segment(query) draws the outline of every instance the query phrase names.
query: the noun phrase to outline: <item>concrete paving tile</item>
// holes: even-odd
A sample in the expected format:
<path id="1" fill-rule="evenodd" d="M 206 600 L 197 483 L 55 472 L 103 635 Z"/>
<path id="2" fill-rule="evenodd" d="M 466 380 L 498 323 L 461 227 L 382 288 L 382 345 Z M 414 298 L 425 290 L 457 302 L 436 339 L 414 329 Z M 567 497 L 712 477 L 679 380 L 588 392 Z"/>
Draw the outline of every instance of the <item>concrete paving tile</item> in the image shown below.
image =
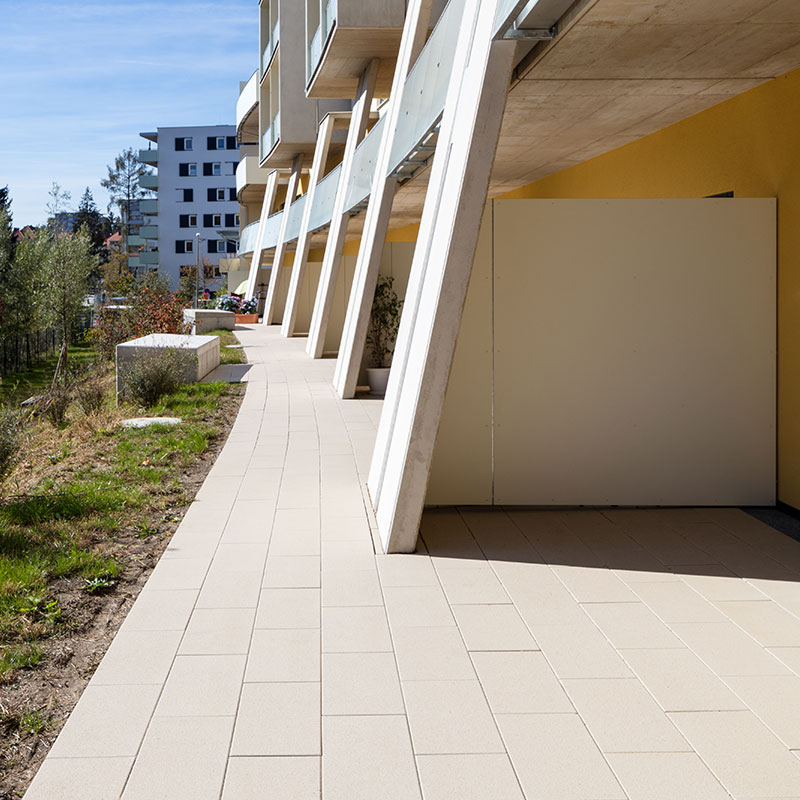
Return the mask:
<path id="1" fill-rule="evenodd" d="M 438 628 L 416 627 L 397 627 L 392 630 L 395 652 L 401 680 L 406 681 L 421 680 L 474 680 L 476 676 L 470 657 L 460 633 L 455 626 Z"/>
<path id="2" fill-rule="evenodd" d="M 316 757 L 234 757 L 229 760 L 222 797 L 222 800 L 310 800 L 320 800 L 321 796 L 320 784 L 321 780 L 320 758 Z"/>
<path id="3" fill-rule="evenodd" d="M 519 614 L 513 605 L 453 605 L 452 610 L 469 651 L 480 650 L 538 650 L 539 648 Z"/>
<path id="4" fill-rule="evenodd" d="M 196 501 L 201 502 L 209 507 L 228 508 L 232 507 L 243 481 L 243 477 L 233 476 L 208 476 L 198 491 L 196 497 Z"/>
<path id="5" fill-rule="evenodd" d="M 347 569 L 330 571 L 325 571 L 322 583 L 322 606 L 378 606 L 383 605 L 383 598 L 378 579 L 377 572 L 374 567 L 368 570 L 351 570 Z"/>
<path id="6" fill-rule="evenodd" d="M 431 560 L 426 554 L 408 554 L 376 555 L 375 559 L 377 564 L 381 583 L 383 587 L 425 586 L 439 586 L 439 579 L 433 567 Z"/>
<path id="7" fill-rule="evenodd" d="M 416 754 L 501 753 L 505 751 L 490 710 L 478 681 L 407 681 L 402 684 L 414 751 Z"/>
<path id="8" fill-rule="evenodd" d="M 84 691 L 49 753 L 48 758 L 71 758 L 135 756 L 162 688 L 156 685 L 101 686 L 90 684 Z"/>
<path id="9" fill-rule="evenodd" d="M 528 800 L 626 800 L 626 796 L 580 718 L 577 714 L 514 714 L 510 715 L 498 715 L 497 720 L 510 757 Z"/>
<path id="10" fill-rule="evenodd" d="M 266 588 L 320 588 L 320 558 L 316 556 L 269 556 L 268 558 L 262 586 Z"/>
<path id="11" fill-rule="evenodd" d="M 741 627 L 764 647 L 785 647 L 800 646 L 800 619 L 771 601 L 732 601 L 716 603 L 717 607 L 729 618 Z"/>
<path id="12" fill-rule="evenodd" d="M 182 631 L 140 631 L 120 630 L 91 679 L 95 685 L 151 684 L 161 685 L 165 681 L 181 640 Z"/>
<path id="13" fill-rule="evenodd" d="M 198 589 L 202 587 L 205 576 L 211 562 L 210 557 L 203 558 L 169 559 L 159 561 L 152 573 L 146 585 L 147 590 L 179 590 Z"/>
<path id="14" fill-rule="evenodd" d="M 179 649 L 179 655 L 209 655 L 244 654 L 248 652 L 255 614 L 253 608 L 209 609 L 199 608 L 193 613 Z"/>
<path id="15" fill-rule="evenodd" d="M 634 650 L 624 650 L 624 659 L 665 711 L 716 711 L 741 709 L 745 706 L 715 674 L 689 649 L 650 649 Z"/>
<path id="16" fill-rule="evenodd" d="M 273 532 L 270 545 L 270 557 L 281 556 L 320 556 L 321 550 L 320 533 L 316 530 L 304 530 L 285 529 Z"/>
<path id="17" fill-rule="evenodd" d="M 232 717 L 169 717 L 155 718 L 148 731 L 121 800 L 176 800 L 185 798 L 193 800 L 219 800 L 227 761 L 227 751 L 233 726 Z"/>
<path id="18" fill-rule="evenodd" d="M 322 521 L 321 534 L 323 541 L 339 541 L 366 540 L 370 538 L 369 524 L 365 514 L 353 515 L 339 515 L 326 513 Z"/>
<path id="19" fill-rule="evenodd" d="M 507 754 L 473 754 L 471 755 L 431 755 L 419 756 L 417 760 L 422 788 L 425 800 L 491 800 L 525 800 Z"/>
<path id="20" fill-rule="evenodd" d="M 765 676 L 731 677 L 726 678 L 726 682 L 757 717 L 790 749 L 800 749 L 800 728 L 797 723 L 800 718 L 800 677 L 790 676 Z"/>
<path id="21" fill-rule="evenodd" d="M 349 541 L 327 541 L 323 543 L 322 554 L 322 564 L 323 572 L 346 569 L 355 570 L 374 570 L 376 566 L 375 555 L 371 539 L 364 539 Z"/>
<path id="22" fill-rule="evenodd" d="M 497 603 L 501 604 L 511 602 L 507 593 L 493 571 L 479 568 L 470 569 L 445 569 L 439 575 L 440 581 L 450 604 L 484 604 Z"/>
<path id="23" fill-rule="evenodd" d="M 259 542 L 257 543 L 220 543 L 215 554 L 210 574 L 221 572 L 255 572 L 262 573 L 266 559 L 269 542 Z"/>
<path id="24" fill-rule="evenodd" d="M 647 692 L 639 680 L 633 679 L 589 679 L 564 681 L 563 686 L 599 747 L 604 753 L 617 752 L 678 752 L 691 750 L 664 712 Z"/>
<path id="25" fill-rule="evenodd" d="M 245 677 L 246 682 L 318 682 L 320 678 L 320 631 L 311 629 L 271 630 L 254 630 Z"/>
<path id="26" fill-rule="evenodd" d="M 196 604 L 196 608 L 256 608 L 260 591 L 261 573 L 252 571 L 242 572 L 214 571 L 207 578 L 200 593 Z"/>
<path id="27" fill-rule="evenodd" d="M 778 659 L 796 674 L 800 675 L 800 648 L 785 648 L 768 648 L 768 652 Z"/>
<path id="28" fill-rule="evenodd" d="M 274 531 L 286 530 L 303 531 L 320 531 L 320 515 L 316 509 L 302 508 L 300 509 L 279 509 L 275 512 L 274 523 Z"/>
<path id="29" fill-rule="evenodd" d="M 106 800 L 119 797 L 123 789 L 133 762 L 133 757 L 107 757 L 103 758 L 49 758 L 43 762 L 25 795 L 26 800 Z"/>
<path id="30" fill-rule="evenodd" d="M 163 630 L 172 630 L 181 631 L 185 629 L 199 594 L 199 589 L 164 591 L 154 590 L 141 592 L 125 618 L 121 630 L 132 631 Z"/>
<path id="31" fill-rule="evenodd" d="M 758 675 L 775 675 L 790 674 L 790 670 L 781 662 L 733 623 L 686 623 L 672 625 L 672 629 L 694 653 L 719 677 Z"/>
<path id="32" fill-rule="evenodd" d="M 616 649 L 637 648 L 666 648 L 683 646 L 670 630 L 642 603 L 601 603 L 597 604 L 584 604 L 583 608 Z"/>
<path id="33" fill-rule="evenodd" d="M 263 469 L 249 468 L 243 478 L 236 497 L 237 501 L 255 500 L 259 501 L 275 493 L 280 488 L 283 471 L 281 467 Z"/>
<path id="34" fill-rule="evenodd" d="M 407 722 L 403 716 L 337 716 L 323 718 L 323 796 L 328 800 L 420 800 L 420 793 L 414 758 L 409 737 Z"/>
<path id="35" fill-rule="evenodd" d="M 715 566 L 681 567 L 676 571 L 683 581 L 708 600 L 713 602 L 718 601 L 747 600 L 763 600 L 767 597 L 749 582 L 743 579 L 723 565 Z"/>
<path id="36" fill-rule="evenodd" d="M 542 653 L 538 652 L 473 652 L 472 658 L 478 677 L 493 713 L 571 713 L 575 710 Z"/>
<path id="37" fill-rule="evenodd" d="M 235 715 L 246 659 L 245 655 L 193 655 L 177 657 L 165 685 L 154 715 L 159 717 L 220 716 L 231 716 Z"/>
<path id="38" fill-rule="evenodd" d="M 355 652 L 392 652 L 392 642 L 389 632 L 385 609 L 381 606 L 365 606 L 363 607 L 327 607 L 323 610 L 322 621 L 322 652 L 340 653 Z"/>
<path id="39" fill-rule="evenodd" d="M 591 621 L 585 617 L 579 624 L 557 625 L 540 625 L 530 626 L 539 647 L 560 679 L 577 678 L 630 678 L 632 674 L 619 654 Z"/>
<path id="40" fill-rule="evenodd" d="M 327 715 L 358 715 L 365 714 L 380 715 L 404 713 L 403 703 L 394 655 L 390 653 L 325 653 L 322 657 L 322 714 Z"/>
<path id="41" fill-rule="evenodd" d="M 605 568 L 578 566 L 552 566 L 553 571 L 565 585 L 578 602 L 626 602 L 635 601 L 636 597 L 626 585 L 611 571 Z"/>
<path id="42" fill-rule="evenodd" d="M 692 753 L 611 753 L 606 757 L 630 800 L 723 800 L 729 800 L 730 796 L 696 754 Z"/>
<path id="43" fill-rule="evenodd" d="M 663 583 L 659 582 L 642 582 L 633 587 L 637 596 L 665 623 L 698 622 L 722 622 L 727 620 L 716 607 L 686 584 L 682 582 Z"/>
<path id="44" fill-rule="evenodd" d="M 727 712 L 681 712 L 669 714 L 672 720 L 729 793 L 736 797 L 790 797 L 800 795 L 800 763 L 770 731 L 749 711 L 731 711 Z"/>
<path id="45" fill-rule="evenodd" d="M 282 756 L 321 755 L 320 683 L 248 683 L 243 686 L 237 715 L 231 752 L 232 756 Z"/>
<path id="46" fill-rule="evenodd" d="M 312 588 L 267 588 L 261 590 L 255 622 L 255 628 L 320 628 L 321 590 Z"/>

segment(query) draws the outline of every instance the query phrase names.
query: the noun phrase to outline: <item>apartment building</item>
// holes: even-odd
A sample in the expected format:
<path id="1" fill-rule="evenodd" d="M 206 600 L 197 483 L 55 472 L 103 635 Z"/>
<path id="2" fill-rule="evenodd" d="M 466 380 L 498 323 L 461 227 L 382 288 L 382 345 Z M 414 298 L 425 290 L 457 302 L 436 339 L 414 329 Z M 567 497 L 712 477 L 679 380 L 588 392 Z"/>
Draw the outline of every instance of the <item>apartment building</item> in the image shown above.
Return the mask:
<path id="1" fill-rule="evenodd" d="M 221 283 L 220 261 L 235 253 L 239 222 L 239 209 L 235 186 L 235 173 L 239 160 L 239 149 L 233 125 L 160 127 L 156 131 L 139 134 L 151 144 L 138 152 L 141 163 L 157 168 L 157 174 L 143 177 L 140 182 L 143 187 L 154 191 L 157 197 L 140 201 L 139 207 L 144 219 L 138 234 L 143 248 L 136 258 L 142 268 L 158 271 L 169 279 L 174 289 L 178 287 L 181 277 L 194 269 L 197 262 L 207 265 L 208 278 L 206 284 L 209 289 L 216 289 Z"/>
<path id="2" fill-rule="evenodd" d="M 261 0 L 260 67 L 242 88 L 237 109 L 237 136 L 252 147 L 236 172 L 242 223 L 240 257 L 250 263 L 248 293 L 267 287 L 263 323 L 280 325 L 284 336 L 305 336 L 308 358 L 337 357 L 334 390 L 345 399 L 364 387 L 365 337 L 377 275 L 392 275 L 405 304 L 367 489 L 388 552 L 413 551 L 424 505 L 617 506 L 774 505 L 800 509 L 800 234 L 792 221 L 800 200 L 800 147 L 795 136 L 800 106 L 800 20 L 794 3 L 771 0 L 621 3 L 616 0 L 451 0 L 446 3 L 427 0 L 305 0 L 304 4 Z M 307 103 L 349 102 L 349 106 L 312 119 Z M 278 45 L 302 66 L 278 67 Z"/>

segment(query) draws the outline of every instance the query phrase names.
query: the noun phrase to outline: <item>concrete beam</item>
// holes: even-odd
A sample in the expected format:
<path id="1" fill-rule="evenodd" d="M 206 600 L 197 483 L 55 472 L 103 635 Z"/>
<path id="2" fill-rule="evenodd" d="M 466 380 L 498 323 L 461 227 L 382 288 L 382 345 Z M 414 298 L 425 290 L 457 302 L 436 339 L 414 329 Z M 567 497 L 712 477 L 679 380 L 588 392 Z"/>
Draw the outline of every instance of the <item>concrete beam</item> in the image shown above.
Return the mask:
<path id="1" fill-rule="evenodd" d="M 316 295 L 314 308 L 312 314 L 306 351 L 312 358 L 322 358 L 323 351 L 342 255 L 349 217 L 345 212 L 345 202 L 352 175 L 355 152 L 365 133 L 378 72 L 379 59 L 372 59 L 362 76 L 356 101 L 354 105 L 343 158 L 341 172 Z"/>
<path id="2" fill-rule="evenodd" d="M 415 548 L 437 432 L 449 376 L 502 119 L 516 44 L 508 40 L 492 41 L 492 28 L 498 1 L 466 0 L 436 153 L 434 159 L 395 352 L 368 481 L 383 544 L 386 552 L 412 552 Z"/>

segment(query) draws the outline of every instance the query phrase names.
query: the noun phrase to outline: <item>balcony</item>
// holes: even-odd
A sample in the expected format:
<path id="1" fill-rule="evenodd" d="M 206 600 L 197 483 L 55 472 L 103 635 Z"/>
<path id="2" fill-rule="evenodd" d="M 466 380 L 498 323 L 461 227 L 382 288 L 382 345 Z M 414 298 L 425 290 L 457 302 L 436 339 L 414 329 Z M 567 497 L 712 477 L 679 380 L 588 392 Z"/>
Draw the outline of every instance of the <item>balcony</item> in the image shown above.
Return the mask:
<path id="1" fill-rule="evenodd" d="M 158 201 L 155 199 L 144 199 L 139 201 L 139 209 L 142 214 L 152 216 L 158 214 Z"/>
<path id="2" fill-rule="evenodd" d="M 139 255 L 141 265 L 152 266 L 159 266 L 159 252 L 141 252 Z"/>
<path id="3" fill-rule="evenodd" d="M 240 161 L 236 170 L 236 182 L 237 196 L 240 203 L 249 203 L 260 199 L 263 195 L 268 176 L 272 170 L 259 167 L 259 157 L 254 154 L 244 156 Z"/>
<path id="4" fill-rule="evenodd" d="M 149 240 L 153 240 L 158 239 L 159 235 L 159 227 L 156 225 L 141 225 L 139 231 L 139 235 L 144 239 Z"/>
<path id="5" fill-rule="evenodd" d="M 142 163 L 153 166 L 157 166 L 158 162 L 158 148 L 150 148 L 152 149 L 139 150 L 138 160 Z"/>
<path id="6" fill-rule="evenodd" d="M 140 259 L 140 253 L 135 255 L 130 255 L 128 258 L 128 264 L 129 268 L 134 269 L 138 269 L 142 263 Z"/>
<path id="7" fill-rule="evenodd" d="M 273 118 L 270 125 L 265 131 L 262 137 L 261 144 L 261 160 L 265 160 L 280 139 L 280 112 L 277 112 Z"/>
<path id="8" fill-rule="evenodd" d="M 264 50 L 262 54 L 261 69 L 261 75 L 262 79 L 268 70 L 278 45 L 280 33 L 280 21 L 277 20 L 271 30 L 268 41 L 265 44 Z"/>
<path id="9" fill-rule="evenodd" d="M 236 113 L 237 136 L 240 142 L 256 142 L 258 137 L 259 74 L 257 69 L 243 87 L 237 102 Z"/>
<path id="10" fill-rule="evenodd" d="M 158 175 L 150 175 L 144 175 L 139 178 L 139 184 L 140 188 L 147 190 L 158 190 Z"/>
<path id="11" fill-rule="evenodd" d="M 377 4 L 372 0 L 306 0 L 307 16 L 309 20 L 319 18 L 319 24 L 308 41 L 306 72 L 308 97 L 333 98 L 354 97 L 363 71 L 373 58 L 381 59 L 376 88 L 376 96 L 388 96 L 390 90 L 405 17 L 405 0 L 390 0 Z"/>
<path id="12" fill-rule="evenodd" d="M 259 221 L 255 221 L 242 229 L 239 244 L 238 255 L 242 256 L 254 252 L 256 241 L 258 231 Z"/>
<path id="13" fill-rule="evenodd" d="M 132 235 L 134 234 L 128 236 L 128 247 L 143 247 L 146 243 L 144 238 L 138 235 Z"/>

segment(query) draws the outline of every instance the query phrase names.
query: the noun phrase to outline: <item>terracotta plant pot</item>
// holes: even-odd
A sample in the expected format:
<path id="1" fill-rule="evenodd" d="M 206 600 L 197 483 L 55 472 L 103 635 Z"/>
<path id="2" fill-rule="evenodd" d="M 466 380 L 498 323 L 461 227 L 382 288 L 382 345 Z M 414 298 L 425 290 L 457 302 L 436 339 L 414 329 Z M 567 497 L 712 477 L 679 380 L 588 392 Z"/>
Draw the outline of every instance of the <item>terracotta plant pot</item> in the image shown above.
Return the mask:
<path id="1" fill-rule="evenodd" d="M 248 314 L 243 314 L 235 313 L 235 323 L 240 324 L 256 324 L 258 321 L 258 313 Z"/>

